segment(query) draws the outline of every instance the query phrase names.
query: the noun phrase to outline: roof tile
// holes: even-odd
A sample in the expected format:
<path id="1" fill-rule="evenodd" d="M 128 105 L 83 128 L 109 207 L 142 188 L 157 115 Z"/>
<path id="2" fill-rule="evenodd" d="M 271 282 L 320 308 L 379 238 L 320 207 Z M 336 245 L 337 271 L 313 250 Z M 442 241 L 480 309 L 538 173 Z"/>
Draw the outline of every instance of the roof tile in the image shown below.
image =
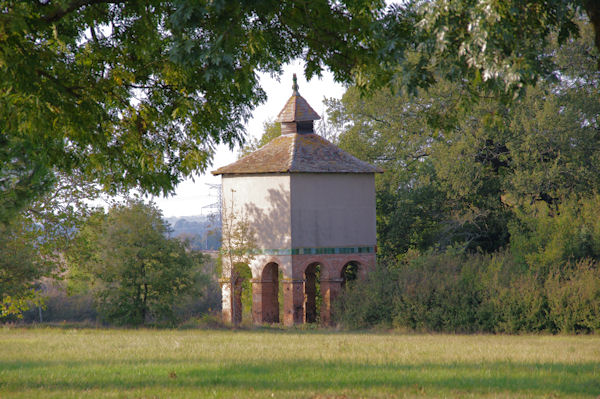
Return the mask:
<path id="1" fill-rule="evenodd" d="M 290 98 L 278 115 L 276 122 L 295 122 L 319 120 L 320 116 L 317 114 L 303 97 L 296 93 L 290 97 Z"/>
<path id="2" fill-rule="evenodd" d="M 342 150 L 317 134 L 292 134 L 279 136 L 263 147 L 231 164 L 220 168 L 212 172 L 214 175 L 233 174 L 280 173 L 382 173 L 381 169 L 361 160 Z"/>

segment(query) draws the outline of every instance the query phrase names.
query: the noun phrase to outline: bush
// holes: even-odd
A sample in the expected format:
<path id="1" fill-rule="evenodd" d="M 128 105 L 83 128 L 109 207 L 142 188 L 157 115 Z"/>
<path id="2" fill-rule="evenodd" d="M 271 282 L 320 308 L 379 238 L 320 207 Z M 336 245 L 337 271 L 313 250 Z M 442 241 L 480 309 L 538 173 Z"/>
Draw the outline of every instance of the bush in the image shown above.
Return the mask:
<path id="1" fill-rule="evenodd" d="M 480 330 L 478 313 L 482 300 L 481 288 L 477 282 L 477 277 L 469 267 L 464 268 L 464 257 L 449 254 L 430 254 L 417 257 L 399 264 L 398 285 L 399 290 L 394 311 L 394 325 L 421 331 L 470 332 Z"/>
<path id="2" fill-rule="evenodd" d="M 490 255 L 429 252 L 425 254 L 409 253 L 399 262 L 379 266 L 366 280 L 357 282 L 342 293 L 336 302 L 339 323 L 346 328 L 369 328 L 383 325 L 411 331 L 524 333 L 529 332 L 592 332 L 600 330 L 600 271 L 596 262 L 589 260 L 581 261 L 565 268 L 555 268 L 562 271 L 542 275 L 530 271 L 508 252 L 500 252 Z"/>
<path id="3" fill-rule="evenodd" d="M 94 322 L 98 321 L 98 314 L 95 308 L 94 300 L 91 294 L 87 293 L 81 293 L 73 295 L 68 295 L 65 282 L 59 280 L 48 278 L 43 278 L 41 284 L 41 295 L 44 301 L 44 306 L 41 307 L 41 321 L 46 322 Z M 24 322 L 40 322 L 40 309 L 36 307 L 24 313 Z"/>
<path id="4" fill-rule="evenodd" d="M 360 281 L 355 281 L 351 284 L 347 284 L 347 289 L 343 291 L 335 302 L 334 315 L 339 323 L 350 328 L 367 328 L 375 326 L 391 327 L 393 318 L 394 301 L 398 289 L 397 284 L 398 279 L 397 275 L 397 271 L 383 266 L 378 266 L 375 270 L 370 273 L 366 280 Z"/>
<path id="5" fill-rule="evenodd" d="M 524 274 L 522 275 L 513 275 L 508 285 L 497 285 L 489 287 L 490 294 L 489 298 L 491 306 L 494 312 L 496 322 L 493 330 L 496 332 L 511 333 L 553 331 L 554 329 L 549 316 L 548 302 L 543 287 L 532 274 Z"/>
<path id="6" fill-rule="evenodd" d="M 489 322 L 490 312 L 485 302 L 485 292 L 481 285 L 476 263 L 465 262 L 465 256 L 450 253 L 428 254 L 409 253 L 402 260 L 394 264 L 381 265 L 363 281 L 359 281 L 342 293 L 336 302 L 339 323 L 349 328 L 364 328 L 376 326 L 392 326 L 397 328 L 421 331 L 472 332 L 492 329 Z"/>
<path id="7" fill-rule="evenodd" d="M 585 258 L 573 265 L 569 264 L 563 271 L 555 271 L 546 282 L 545 287 L 548 296 L 551 319 L 559 331 L 567 333 L 580 332 L 595 332 L 600 331 L 600 270 L 597 263 Z"/>
<path id="8" fill-rule="evenodd" d="M 175 308 L 175 313 L 177 320 L 188 320 L 201 319 L 206 315 L 216 312 L 220 313 L 222 300 L 221 297 L 221 291 L 216 270 L 216 260 L 208 256 L 204 256 L 202 263 L 197 271 L 198 277 L 198 289 L 191 295 L 186 295 L 182 300 Z"/>

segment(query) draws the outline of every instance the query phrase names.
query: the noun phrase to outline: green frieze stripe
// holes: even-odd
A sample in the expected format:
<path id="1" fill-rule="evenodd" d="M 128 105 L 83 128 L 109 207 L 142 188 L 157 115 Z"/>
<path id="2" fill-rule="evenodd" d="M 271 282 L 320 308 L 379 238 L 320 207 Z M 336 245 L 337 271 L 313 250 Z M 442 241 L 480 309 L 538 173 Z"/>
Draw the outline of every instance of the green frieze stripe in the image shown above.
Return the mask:
<path id="1" fill-rule="evenodd" d="M 298 248 L 276 249 L 257 249 L 250 252 L 255 255 L 308 255 L 335 254 L 345 254 L 368 253 L 375 253 L 375 247 L 369 246 L 364 247 L 334 247 L 312 248 Z"/>

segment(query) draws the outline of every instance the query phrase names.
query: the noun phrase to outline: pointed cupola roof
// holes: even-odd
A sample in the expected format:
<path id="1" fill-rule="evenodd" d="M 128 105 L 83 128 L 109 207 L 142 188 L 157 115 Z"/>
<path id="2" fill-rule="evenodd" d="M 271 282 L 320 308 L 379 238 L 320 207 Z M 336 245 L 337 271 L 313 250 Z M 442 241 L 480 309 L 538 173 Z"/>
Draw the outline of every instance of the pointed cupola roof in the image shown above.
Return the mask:
<path id="1" fill-rule="evenodd" d="M 212 175 L 285 173 L 383 173 L 381 169 L 355 157 L 313 132 L 312 122 L 321 118 L 298 93 L 298 87 L 295 74 L 294 75 L 293 94 L 279 115 L 276 121 L 281 123 L 282 135 L 275 138 L 264 146 L 233 163 L 213 171 Z"/>
<path id="2" fill-rule="evenodd" d="M 278 115 L 276 122 L 286 123 L 295 122 L 301 122 L 312 121 L 321 119 L 320 117 L 312 108 L 303 97 L 299 94 L 296 73 L 293 77 L 292 95 Z"/>

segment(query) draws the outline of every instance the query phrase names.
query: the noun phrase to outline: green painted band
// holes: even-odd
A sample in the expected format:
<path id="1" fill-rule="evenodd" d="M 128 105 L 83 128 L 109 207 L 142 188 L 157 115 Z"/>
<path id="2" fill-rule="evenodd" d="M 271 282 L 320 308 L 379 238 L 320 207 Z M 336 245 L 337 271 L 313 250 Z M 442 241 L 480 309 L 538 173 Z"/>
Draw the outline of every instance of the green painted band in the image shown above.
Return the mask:
<path id="1" fill-rule="evenodd" d="M 278 249 L 257 249 L 251 252 L 255 255 L 310 255 L 333 254 L 346 254 L 369 253 L 376 253 L 375 247 L 369 246 L 364 247 L 336 247 L 314 248 L 300 248 Z"/>

